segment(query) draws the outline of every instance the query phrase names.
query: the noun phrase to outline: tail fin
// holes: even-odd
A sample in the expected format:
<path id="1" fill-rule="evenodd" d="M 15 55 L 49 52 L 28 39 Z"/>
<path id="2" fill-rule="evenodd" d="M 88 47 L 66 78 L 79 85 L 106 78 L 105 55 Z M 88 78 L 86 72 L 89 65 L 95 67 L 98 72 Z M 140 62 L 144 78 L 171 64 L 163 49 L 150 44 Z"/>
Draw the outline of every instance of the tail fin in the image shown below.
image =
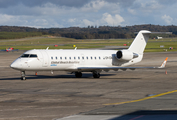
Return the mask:
<path id="1" fill-rule="evenodd" d="M 145 48 L 148 40 L 149 38 L 149 36 L 151 32 L 146 30 L 141 30 L 136 37 L 128 49 L 129 50 L 133 52 L 133 53 L 142 54 L 143 54 Z"/>

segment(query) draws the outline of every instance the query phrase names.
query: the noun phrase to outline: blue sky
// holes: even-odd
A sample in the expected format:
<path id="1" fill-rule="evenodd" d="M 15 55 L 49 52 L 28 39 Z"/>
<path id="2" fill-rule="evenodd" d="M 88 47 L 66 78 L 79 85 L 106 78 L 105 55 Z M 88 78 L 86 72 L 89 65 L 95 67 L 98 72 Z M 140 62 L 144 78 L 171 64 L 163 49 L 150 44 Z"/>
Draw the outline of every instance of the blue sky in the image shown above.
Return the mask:
<path id="1" fill-rule="evenodd" d="M 177 0 L 0 0 L 0 25 L 17 26 L 24 26 L 40 28 L 53 28 L 60 27 L 58 28 L 69 27 L 77 27 L 98 26 L 102 26 L 106 25 L 113 26 L 126 26 L 144 24 L 167 25 L 177 25 L 177 15 L 176 11 L 177 7 Z"/>

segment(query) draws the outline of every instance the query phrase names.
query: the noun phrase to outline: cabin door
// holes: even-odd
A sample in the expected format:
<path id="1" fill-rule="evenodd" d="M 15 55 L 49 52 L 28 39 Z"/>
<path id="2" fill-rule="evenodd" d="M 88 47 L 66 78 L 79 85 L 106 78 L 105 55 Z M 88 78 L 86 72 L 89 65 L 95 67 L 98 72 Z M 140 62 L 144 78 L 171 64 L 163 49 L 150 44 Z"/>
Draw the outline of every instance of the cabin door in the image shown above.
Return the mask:
<path id="1" fill-rule="evenodd" d="M 43 60 L 42 65 L 43 67 L 47 67 L 49 64 L 49 59 L 48 55 L 46 51 L 41 51 L 43 57 L 42 58 L 42 62 Z"/>

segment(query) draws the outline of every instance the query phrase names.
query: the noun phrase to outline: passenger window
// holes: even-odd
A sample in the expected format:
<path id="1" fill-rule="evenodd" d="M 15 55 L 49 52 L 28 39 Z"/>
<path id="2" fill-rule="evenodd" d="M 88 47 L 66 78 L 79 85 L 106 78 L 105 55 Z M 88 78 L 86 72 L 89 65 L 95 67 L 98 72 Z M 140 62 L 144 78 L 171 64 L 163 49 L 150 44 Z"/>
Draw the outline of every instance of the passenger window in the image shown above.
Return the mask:
<path id="1" fill-rule="evenodd" d="M 96 60 L 96 57 L 95 58 Z"/>
<path id="2" fill-rule="evenodd" d="M 57 60 L 57 57 L 56 58 Z"/>
<path id="3" fill-rule="evenodd" d="M 50 58 L 53 60 L 53 57 Z"/>
<path id="4" fill-rule="evenodd" d="M 98 58 L 101 59 L 101 57 Z"/>
<path id="5" fill-rule="evenodd" d="M 84 59 L 84 57 L 81 58 Z"/>
<path id="6" fill-rule="evenodd" d="M 59 58 L 62 60 L 62 57 Z"/>
<path id="7" fill-rule="evenodd" d="M 77 58 L 80 59 L 80 57 Z"/>
<path id="8" fill-rule="evenodd" d="M 67 59 L 67 57 L 64 58 Z"/>
<path id="9" fill-rule="evenodd" d="M 71 60 L 71 57 L 68 58 Z"/>
<path id="10" fill-rule="evenodd" d="M 87 59 L 89 58 L 87 57 L 86 57 Z"/>
<path id="11" fill-rule="evenodd" d="M 73 58 L 76 59 L 76 57 Z"/>
<path id="12" fill-rule="evenodd" d="M 92 60 L 92 57 L 91 58 Z"/>

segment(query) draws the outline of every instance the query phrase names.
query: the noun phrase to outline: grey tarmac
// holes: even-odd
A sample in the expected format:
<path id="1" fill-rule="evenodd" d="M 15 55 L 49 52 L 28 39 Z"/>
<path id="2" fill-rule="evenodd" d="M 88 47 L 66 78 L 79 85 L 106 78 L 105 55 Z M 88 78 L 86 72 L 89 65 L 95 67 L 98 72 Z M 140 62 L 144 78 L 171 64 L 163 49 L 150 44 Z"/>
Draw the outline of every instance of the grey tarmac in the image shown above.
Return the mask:
<path id="1" fill-rule="evenodd" d="M 26 72 L 27 81 L 20 81 L 20 72 L 12 69 L 9 66 L 13 61 L 23 53 L 23 51 L 18 52 L 0 52 L 0 120 L 66 120 L 73 120 L 77 119 L 94 120 L 94 119 L 99 120 L 107 119 L 114 120 L 137 120 L 159 119 L 166 120 L 168 117 L 172 120 L 177 117 L 177 93 L 175 92 L 150 99 L 137 102 L 133 102 L 122 104 L 111 104 L 114 103 L 118 103 L 137 100 L 145 98 L 149 96 L 156 95 L 170 91 L 177 90 L 177 68 L 177 52 L 146 53 L 145 52 L 143 61 L 134 66 L 160 66 L 166 57 L 169 57 L 167 64 L 165 69 L 141 69 L 122 71 L 117 71 L 102 72 L 100 79 L 93 79 L 91 73 L 84 73 L 82 78 L 75 78 L 74 74 L 69 74 L 65 72 L 55 71 L 53 75 L 48 71 L 38 72 L 37 77 L 34 72 Z"/>

